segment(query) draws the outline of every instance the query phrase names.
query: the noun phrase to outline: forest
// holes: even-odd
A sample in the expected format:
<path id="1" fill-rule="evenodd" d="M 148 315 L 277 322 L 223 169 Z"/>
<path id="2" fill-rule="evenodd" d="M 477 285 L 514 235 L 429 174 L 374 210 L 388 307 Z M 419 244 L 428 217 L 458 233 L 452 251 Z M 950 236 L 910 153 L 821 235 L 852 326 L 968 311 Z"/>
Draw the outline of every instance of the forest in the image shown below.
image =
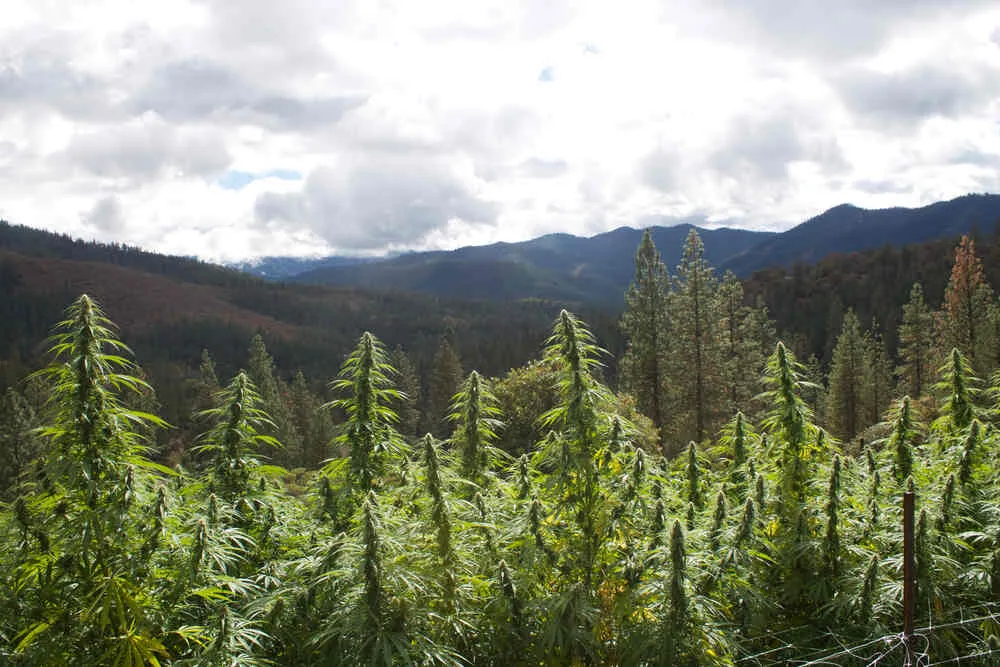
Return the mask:
<path id="1" fill-rule="evenodd" d="M 47 364 L 5 392 L 0 406 L 0 658 L 11 665 L 628 665 L 895 664 L 990 664 L 1000 656 L 1000 486 L 993 472 L 1000 456 L 1000 310 L 972 238 L 942 251 L 951 269 L 943 285 L 910 284 L 889 329 L 866 313 L 838 307 L 827 355 L 776 334 L 782 317 L 731 274 L 719 276 L 705 260 L 701 239 L 692 232 L 675 271 L 666 269 L 648 233 L 640 244 L 620 326 L 625 351 L 617 359 L 604 350 L 586 322 L 566 310 L 557 313 L 538 358 L 494 377 L 463 367 L 453 331 L 441 336 L 424 382 L 405 351 L 365 331 L 332 379 L 281 374 L 262 336 L 252 338 L 244 368 L 220 374 L 208 349 L 186 390 L 193 414 L 164 421 L 155 389 L 97 300 L 85 294 L 73 299 L 47 341 Z M 902 636 L 903 495 L 915 493 L 915 634 Z"/>

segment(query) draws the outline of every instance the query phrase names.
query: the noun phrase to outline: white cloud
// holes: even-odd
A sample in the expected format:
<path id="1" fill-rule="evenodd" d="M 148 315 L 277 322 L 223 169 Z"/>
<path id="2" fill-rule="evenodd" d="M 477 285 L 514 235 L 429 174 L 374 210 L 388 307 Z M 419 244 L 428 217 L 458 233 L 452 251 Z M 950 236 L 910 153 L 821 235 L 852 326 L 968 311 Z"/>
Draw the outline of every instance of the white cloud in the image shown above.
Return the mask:
<path id="1" fill-rule="evenodd" d="M 209 177 L 223 171 L 231 160 L 223 137 L 211 128 L 169 125 L 154 114 L 145 114 L 121 125 L 103 126 L 90 130 L 83 130 L 72 137 L 62 156 L 74 167 L 96 177 L 110 177 L 141 183 L 155 179 L 182 176 Z"/>
<path id="2" fill-rule="evenodd" d="M 224 259 L 275 253 L 371 252 L 519 239 L 552 231 L 591 233 L 655 218 L 727 221 L 754 227 L 783 228 L 844 200 L 863 205 L 913 205 L 974 190 L 996 189 L 1000 147 L 995 119 L 1000 111 L 1000 14 L 990 2 L 755 0 L 643 0 L 622 4 L 588 1 L 367 2 L 184 0 L 168 3 L 97 0 L 67 4 L 10 0 L 0 27 L 0 215 L 17 222 L 179 253 Z"/>
<path id="3" fill-rule="evenodd" d="M 476 196 L 474 182 L 450 171 L 446 161 L 432 161 L 424 156 L 374 157 L 359 154 L 337 166 L 318 168 L 309 175 L 300 191 L 283 193 L 265 192 L 257 198 L 255 208 L 256 221 L 266 226 L 285 226 L 312 231 L 333 246 L 369 251 L 387 247 L 420 245 L 428 235 L 454 221 L 469 223 L 492 224 L 496 219 L 495 205 Z"/>
<path id="4" fill-rule="evenodd" d="M 106 232 L 112 234 L 121 233 L 127 224 L 118 198 L 112 195 L 97 200 L 92 208 L 84 214 L 84 222 L 100 232 Z"/>

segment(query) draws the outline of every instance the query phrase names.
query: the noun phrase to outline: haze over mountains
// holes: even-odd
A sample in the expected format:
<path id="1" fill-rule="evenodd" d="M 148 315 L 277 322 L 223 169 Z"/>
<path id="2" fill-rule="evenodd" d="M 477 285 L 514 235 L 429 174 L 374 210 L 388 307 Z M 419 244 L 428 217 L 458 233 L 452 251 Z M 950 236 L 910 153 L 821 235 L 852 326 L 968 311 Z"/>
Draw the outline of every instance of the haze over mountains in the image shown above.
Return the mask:
<path id="1" fill-rule="evenodd" d="M 452 251 L 418 252 L 380 259 L 337 257 L 315 259 L 271 258 L 240 268 L 267 278 L 296 282 L 420 292 L 439 296 L 499 300 L 537 298 L 617 304 L 632 278 L 634 253 L 643 231 L 625 227 L 587 238 L 555 233 L 524 242 L 465 247 Z M 899 246 L 941 238 L 950 238 L 974 231 L 992 232 L 1000 219 L 1000 195 L 972 194 L 918 208 L 865 209 L 847 204 L 834 207 L 782 233 L 748 231 L 739 229 L 698 229 L 705 243 L 707 261 L 721 271 L 731 270 L 741 278 L 763 268 L 818 261 L 830 253 L 850 253 L 887 245 Z M 667 266 L 672 269 L 679 261 L 683 243 L 692 226 L 687 224 L 670 227 L 652 227 L 653 238 Z"/>

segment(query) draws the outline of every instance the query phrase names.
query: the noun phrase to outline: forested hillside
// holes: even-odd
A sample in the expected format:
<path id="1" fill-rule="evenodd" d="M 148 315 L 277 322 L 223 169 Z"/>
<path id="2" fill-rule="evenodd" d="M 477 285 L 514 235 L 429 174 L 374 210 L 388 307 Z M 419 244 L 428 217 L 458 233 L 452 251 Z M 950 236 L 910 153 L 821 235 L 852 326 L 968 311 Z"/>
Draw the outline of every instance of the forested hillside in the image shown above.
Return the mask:
<path id="1" fill-rule="evenodd" d="M 316 259 L 272 258 L 239 266 L 258 275 L 298 282 L 409 291 L 447 297 L 464 297 L 499 301 L 530 297 L 600 304 L 617 309 L 632 276 L 631 255 L 643 231 L 624 227 L 587 238 L 564 234 L 551 234 L 527 241 L 466 247 L 450 251 L 415 252 L 386 258 L 325 257 Z M 799 265 L 808 267 L 835 253 L 841 255 L 956 240 L 963 235 L 994 235 L 1000 221 L 1000 195 L 971 194 L 917 208 L 866 209 L 848 204 L 836 206 L 780 233 L 730 228 L 706 229 L 685 224 L 648 227 L 653 239 L 671 270 L 680 262 L 684 239 L 694 228 L 705 242 L 705 255 L 710 264 L 744 279 L 756 272 Z"/>
<path id="2" fill-rule="evenodd" d="M 831 254 L 815 264 L 800 263 L 787 268 L 778 267 L 756 272 L 742 283 L 750 303 L 759 300 L 766 304 L 783 337 L 803 356 L 814 355 L 828 363 L 847 308 L 853 309 L 867 328 L 876 319 L 891 355 L 896 352 L 898 327 L 913 284 L 920 283 L 930 304 L 938 305 L 942 303 L 954 261 L 954 249 L 960 239 L 956 237 L 906 246 L 888 246 L 865 252 Z M 993 233 L 970 236 L 975 242 L 975 250 L 980 259 L 985 281 L 991 285 L 1000 285 L 1000 239 Z"/>
<path id="3" fill-rule="evenodd" d="M 535 300 L 503 303 L 449 300 L 428 296 L 353 289 L 272 283 L 240 272 L 185 258 L 162 256 L 132 248 L 91 243 L 0 222 L 0 389 L 14 385 L 39 364 L 51 323 L 58 320 L 66 304 L 84 291 L 98 299 L 117 323 L 142 361 L 143 374 L 156 386 L 159 401 L 171 423 L 185 428 L 195 401 L 203 350 L 209 350 L 219 373 L 228 376 L 251 363 L 251 340 L 258 334 L 266 346 L 278 390 L 287 395 L 299 372 L 311 393 L 325 395 L 324 378 L 334 375 L 360 333 L 375 329 L 413 372 L 415 381 L 428 388 L 417 403 L 421 413 L 441 412 L 428 401 L 439 353 L 463 367 L 497 375 L 534 357 L 554 316 L 567 304 Z M 613 349 L 620 344 L 616 312 L 576 305 Z M 176 436 L 160 434 L 162 445 Z"/>
<path id="4" fill-rule="evenodd" d="M 834 207 L 780 234 L 765 239 L 741 255 L 725 263 L 724 267 L 742 277 L 771 267 L 814 263 L 833 253 L 849 253 L 876 249 L 887 246 L 899 247 L 959 237 L 963 235 L 994 234 L 1000 224 L 1000 195 L 984 194 L 967 195 L 917 208 L 866 209 L 848 204 Z"/>
<path id="5" fill-rule="evenodd" d="M 412 253 L 357 265 L 336 264 L 302 272 L 287 278 L 297 282 L 411 291 L 447 297 L 477 298 L 498 301 L 526 298 L 540 298 L 597 304 L 616 309 L 620 308 L 622 294 L 632 275 L 631 256 L 643 232 L 629 227 L 621 228 L 587 238 L 564 234 L 551 234 L 524 242 L 465 247 L 456 250 Z M 649 227 L 653 239 L 667 254 L 671 266 L 678 262 L 685 237 L 694 228 L 706 241 L 708 259 L 717 266 L 741 255 L 775 234 L 738 229 L 700 229 L 687 224 L 668 227 Z"/>

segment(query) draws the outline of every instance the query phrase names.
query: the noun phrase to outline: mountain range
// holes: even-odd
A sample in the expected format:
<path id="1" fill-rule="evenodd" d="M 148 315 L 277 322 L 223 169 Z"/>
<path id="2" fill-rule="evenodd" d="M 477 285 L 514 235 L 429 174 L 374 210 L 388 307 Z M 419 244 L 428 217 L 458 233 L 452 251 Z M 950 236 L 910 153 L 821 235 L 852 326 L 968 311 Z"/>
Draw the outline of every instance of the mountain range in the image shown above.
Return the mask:
<path id="1" fill-rule="evenodd" d="M 418 292 L 444 297 L 501 300 L 540 298 L 612 305 L 619 304 L 634 273 L 634 253 L 643 231 L 623 227 L 587 238 L 564 234 L 551 234 L 524 242 L 465 247 L 450 251 L 415 252 L 386 258 L 271 258 L 238 267 L 265 278 L 294 282 Z M 992 232 L 1000 219 L 1000 195 L 972 194 L 918 208 L 865 209 L 848 204 L 839 205 L 781 233 L 726 228 L 708 229 L 683 225 L 649 228 L 666 265 L 672 270 L 679 262 L 684 241 L 692 228 L 697 229 L 705 244 L 707 261 L 721 271 L 728 270 L 743 278 L 761 269 L 813 263 L 832 253 L 858 252 L 887 245 L 900 246 L 979 231 Z"/>
<path id="2" fill-rule="evenodd" d="M 311 268 L 290 279 L 270 280 L 189 258 L 165 256 L 116 244 L 93 243 L 0 221 L 0 391 L 40 365 L 44 339 L 67 305 L 83 291 L 97 298 L 118 325 L 171 410 L 180 409 L 204 347 L 212 352 L 221 374 L 228 376 L 245 363 L 247 345 L 253 333 L 262 333 L 284 377 L 301 368 L 315 382 L 332 377 L 362 331 L 372 331 L 391 347 L 403 346 L 424 379 L 443 335 L 455 340 L 464 364 L 491 376 L 535 357 L 559 309 L 567 307 L 584 318 L 613 359 L 625 348 L 618 322 L 641 231 L 623 228 L 587 239 L 558 233 L 520 244 L 504 244 L 436 253 L 417 253 L 379 260 L 333 259 L 322 269 L 304 259 L 283 259 L 285 270 Z M 869 211 L 848 206 L 837 207 L 781 235 L 737 230 L 701 230 L 711 265 L 745 274 L 763 265 L 744 281 L 748 299 L 768 306 L 781 336 L 806 358 L 811 353 L 827 361 L 841 312 L 852 307 L 866 323 L 875 318 L 883 325 L 889 344 L 911 284 L 923 283 L 930 303 L 939 304 L 950 270 L 956 235 L 978 229 L 985 272 L 993 285 L 1000 285 L 1000 247 L 994 223 L 1000 218 L 1000 196 L 972 195 L 922 208 Z M 690 226 L 653 227 L 653 236 L 668 266 L 675 266 Z M 304 284 L 334 270 L 342 286 Z M 183 419 L 183 411 L 168 415 L 170 419 Z M 458 299 L 459 295 L 491 298 Z"/>

